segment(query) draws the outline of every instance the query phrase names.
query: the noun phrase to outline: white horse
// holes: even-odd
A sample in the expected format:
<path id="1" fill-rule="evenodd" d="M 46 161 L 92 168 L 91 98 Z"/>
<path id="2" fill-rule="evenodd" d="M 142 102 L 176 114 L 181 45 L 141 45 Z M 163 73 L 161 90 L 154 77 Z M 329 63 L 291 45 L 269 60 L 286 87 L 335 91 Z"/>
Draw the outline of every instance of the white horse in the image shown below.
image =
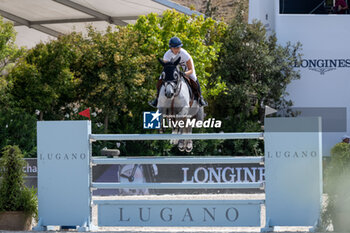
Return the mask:
<path id="1" fill-rule="evenodd" d="M 189 122 L 194 119 L 197 120 L 203 120 L 204 116 L 204 112 L 203 107 L 200 107 L 198 101 L 195 99 L 188 83 L 182 75 L 178 67 L 181 58 L 179 57 L 176 61 L 164 62 L 160 59 L 158 59 L 164 68 L 162 74 L 161 73 L 162 83 L 158 99 L 158 103 L 157 107 L 159 111 L 168 122 L 168 126 L 172 128 L 172 134 L 188 134 L 192 133 L 192 128 Z M 171 144 L 177 144 L 180 151 L 192 152 L 193 144 L 192 140 L 171 140 Z"/>

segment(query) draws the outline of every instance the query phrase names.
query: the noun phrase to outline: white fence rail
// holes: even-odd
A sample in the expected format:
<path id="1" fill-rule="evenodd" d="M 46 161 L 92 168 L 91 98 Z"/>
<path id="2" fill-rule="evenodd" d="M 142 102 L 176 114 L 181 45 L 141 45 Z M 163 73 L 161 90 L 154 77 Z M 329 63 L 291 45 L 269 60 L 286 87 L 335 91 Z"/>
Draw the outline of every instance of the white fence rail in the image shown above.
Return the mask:
<path id="1" fill-rule="evenodd" d="M 252 132 L 250 133 L 209 133 L 187 134 L 91 134 L 89 139 L 96 140 L 106 140 L 104 141 L 113 140 L 121 140 L 119 141 L 128 140 L 143 140 L 141 141 L 150 140 L 173 140 L 171 139 L 177 140 L 184 139 L 184 140 L 188 139 L 199 140 L 213 140 L 218 139 L 216 140 L 231 139 L 263 139 L 263 133 L 257 132 Z"/>

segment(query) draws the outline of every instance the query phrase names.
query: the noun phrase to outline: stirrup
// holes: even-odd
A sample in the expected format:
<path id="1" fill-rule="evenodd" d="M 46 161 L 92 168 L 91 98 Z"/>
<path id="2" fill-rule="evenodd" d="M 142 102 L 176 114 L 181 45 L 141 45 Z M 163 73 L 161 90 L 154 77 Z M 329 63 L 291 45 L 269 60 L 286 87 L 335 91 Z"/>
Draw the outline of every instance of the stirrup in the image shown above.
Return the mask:
<path id="1" fill-rule="evenodd" d="M 157 108 L 157 103 L 158 105 L 157 100 L 158 99 L 155 99 L 148 102 L 148 104 L 152 107 Z"/>
<path id="2" fill-rule="evenodd" d="M 198 102 L 200 106 L 200 107 L 204 107 L 208 106 L 208 103 L 204 100 L 205 99 L 201 96 L 198 101 Z"/>

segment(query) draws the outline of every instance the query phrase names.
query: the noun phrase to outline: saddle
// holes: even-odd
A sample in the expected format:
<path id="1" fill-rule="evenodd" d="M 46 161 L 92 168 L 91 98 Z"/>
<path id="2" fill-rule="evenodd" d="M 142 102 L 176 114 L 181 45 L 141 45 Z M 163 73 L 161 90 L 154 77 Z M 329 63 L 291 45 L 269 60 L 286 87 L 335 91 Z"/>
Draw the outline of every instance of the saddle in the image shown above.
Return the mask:
<path id="1" fill-rule="evenodd" d="M 185 82 L 189 88 L 188 88 L 190 92 L 190 97 L 191 99 L 196 98 L 194 99 L 198 100 L 199 96 L 198 84 L 190 78 L 186 76 L 181 76 L 184 78 Z M 156 87 L 158 91 L 159 90 L 163 83 L 163 81 L 162 79 L 158 80 Z"/>
<path id="2" fill-rule="evenodd" d="M 198 100 L 199 96 L 199 92 L 197 83 L 190 78 L 186 76 L 183 76 L 184 79 L 189 88 L 190 92 L 190 96 L 192 100 L 193 96 L 194 95 L 195 100 Z"/>
<path id="3" fill-rule="evenodd" d="M 183 77 L 190 93 L 190 106 L 192 106 L 194 100 L 196 100 L 198 101 L 200 96 L 199 93 L 198 86 L 197 82 L 194 81 L 189 77 L 183 75 L 182 77 Z M 161 80 L 160 78 L 157 83 L 157 89 L 159 94 L 160 87 L 162 86 L 163 82 L 162 78 Z"/>

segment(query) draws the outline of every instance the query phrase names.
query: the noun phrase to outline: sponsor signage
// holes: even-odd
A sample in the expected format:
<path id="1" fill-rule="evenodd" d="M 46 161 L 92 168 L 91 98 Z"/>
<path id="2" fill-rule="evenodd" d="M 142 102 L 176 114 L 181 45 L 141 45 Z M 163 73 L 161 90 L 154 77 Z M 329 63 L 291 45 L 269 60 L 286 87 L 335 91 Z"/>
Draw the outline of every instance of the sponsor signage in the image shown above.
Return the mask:
<path id="1" fill-rule="evenodd" d="M 321 125 L 321 118 L 313 117 L 298 117 L 296 118 L 291 117 L 287 118 L 266 118 L 264 127 L 265 131 L 264 135 L 265 165 L 265 170 L 266 184 L 265 188 L 266 204 L 266 216 L 269 216 L 270 224 L 274 226 L 311 226 L 315 224 L 319 218 L 322 195 L 322 151 L 321 144 L 322 140 Z M 304 208 L 307 203 L 308 207 Z"/>
<path id="2" fill-rule="evenodd" d="M 201 226 L 205 225 L 216 226 L 260 226 L 260 209 L 261 201 L 255 200 L 246 201 L 240 200 L 165 200 L 163 201 L 159 200 L 155 201 L 149 200 L 146 202 L 142 200 L 118 201 L 105 201 L 103 200 L 94 202 L 98 205 L 98 225 L 101 226 Z"/>
<path id="3" fill-rule="evenodd" d="M 31 187 L 37 188 L 37 174 L 38 170 L 37 163 L 37 159 L 35 158 L 25 158 L 26 165 L 23 167 L 23 171 L 25 174 L 25 178 L 24 176 L 25 185 L 29 188 L 33 188 Z M 0 175 L 2 171 L 0 168 Z"/>
<path id="4" fill-rule="evenodd" d="M 93 167 L 93 180 L 96 182 L 118 182 L 125 183 L 140 182 L 163 183 L 224 183 L 261 182 L 265 180 L 265 173 L 264 166 L 259 164 L 201 164 L 175 164 L 169 165 L 165 164 L 153 165 L 142 165 L 133 164 L 124 166 L 114 165 L 98 165 Z M 263 192 L 259 189 L 203 189 L 199 190 L 193 189 L 146 189 L 138 190 L 129 189 L 113 190 L 94 191 L 96 195 L 102 195 L 117 194 L 121 195 L 142 194 L 187 194 L 210 193 L 228 193 L 251 192 Z M 134 177 L 129 177 L 133 175 L 131 171 L 134 171 Z"/>
<path id="5" fill-rule="evenodd" d="M 40 153 L 39 158 L 39 160 L 49 160 L 47 161 L 54 160 L 58 161 L 61 160 L 85 160 L 87 157 L 86 153 L 78 153 L 74 152 L 70 153 L 59 153 L 55 152 L 57 153 Z"/>
<path id="6" fill-rule="evenodd" d="M 83 224 L 90 224 L 90 213 L 91 191 L 89 186 L 91 182 L 89 174 L 90 164 L 90 149 L 89 136 L 91 133 L 91 121 L 37 121 L 37 155 L 38 177 L 38 211 L 42 226 L 56 225 L 65 226 L 72 226 L 76 223 Z"/>
<path id="7" fill-rule="evenodd" d="M 264 167 L 254 167 L 247 165 L 246 167 L 238 165 L 234 166 L 235 165 L 224 166 L 213 165 L 209 166 L 188 167 L 184 166 L 181 168 L 183 177 L 182 183 L 225 183 L 256 182 L 260 182 L 264 181 Z"/>
<path id="8" fill-rule="evenodd" d="M 38 168 L 37 167 L 37 159 L 35 158 L 25 158 L 24 160 L 26 161 L 26 165 L 23 167 L 23 171 L 24 171 L 27 177 L 36 177 L 37 175 Z"/>
<path id="9" fill-rule="evenodd" d="M 269 158 L 274 158 L 278 159 L 283 158 L 300 159 L 305 158 L 317 158 L 318 156 L 318 152 L 316 151 L 302 150 L 304 151 L 268 151 L 266 154 L 268 159 Z"/>
<path id="10" fill-rule="evenodd" d="M 25 178 L 28 177 L 36 177 L 37 175 L 38 170 L 37 165 L 37 159 L 35 158 L 25 158 L 26 165 L 23 167 L 23 171 L 25 174 L 26 175 Z M 2 172 L 2 170 L 0 167 L 0 172 Z"/>
<path id="11" fill-rule="evenodd" d="M 263 165 L 257 164 L 205 164 L 173 164 L 175 165 L 160 164 L 160 165 L 129 165 L 131 170 L 136 166 L 140 173 L 134 173 L 138 176 L 142 176 L 141 179 L 144 182 L 156 182 L 201 183 L 225 183 L 248 182 L 261 182 L 265 180 L 265 170 Z M 120 165 L 97 165 L 93 167 L 93 182 L 129 182 L 129 179 L 120 179 L 120 172 L 123 171 Z M 223 193 L 230 192 L 262 192 L 258 189 L 225 189 L 219 190 L 215 189 L 199 190 L 184 189 L 174 190 L 165 189 L 163 190 L 148 190 L 140 193 L 161 194 L 192 194 L 200 192 L 203 193 L 218 193 L 218 191 Z M 27 163 L 23 169 L 26 174 L 26 185 L 29 187 L 37 187 L 37 159 L 25 159 Z M 67 162 L 84 159 L 85 154 L 74 153 L 68 154 L 54 153 L 49 153 L 45 155 L 44 154 L 38 159 L 47 161 L 62 160 Z M 98 190 L 94 191 L 94 195 L 123 195 L 117 190 L 104 189 L 106 190 Z M 284 156 L 288 156 L 288 152 L 268 152 L 268 156 L 273 156 L 277 157 Z M 128 190 L 125 194 L 133 194 L 136 190 Z M 306 152 L 300 152 L 300 157 L 304 157 Z M 309 155 L 312 157 L 314 152 L 310 152 Z M 294 153 L 291 157 L 296 156 Z"/>
<path id="12" fill-rule="evenodd" d="M 300 68 L 306 68 L 312 71 L 318 72 L 323 76 L 326 72 L 333 71 L 339 68 L 350 68 L 350 59 L 346 59 L 342 58 L 344 59 L 302 59 L 300 64 L 296 64 L 295 67 Z"/>

